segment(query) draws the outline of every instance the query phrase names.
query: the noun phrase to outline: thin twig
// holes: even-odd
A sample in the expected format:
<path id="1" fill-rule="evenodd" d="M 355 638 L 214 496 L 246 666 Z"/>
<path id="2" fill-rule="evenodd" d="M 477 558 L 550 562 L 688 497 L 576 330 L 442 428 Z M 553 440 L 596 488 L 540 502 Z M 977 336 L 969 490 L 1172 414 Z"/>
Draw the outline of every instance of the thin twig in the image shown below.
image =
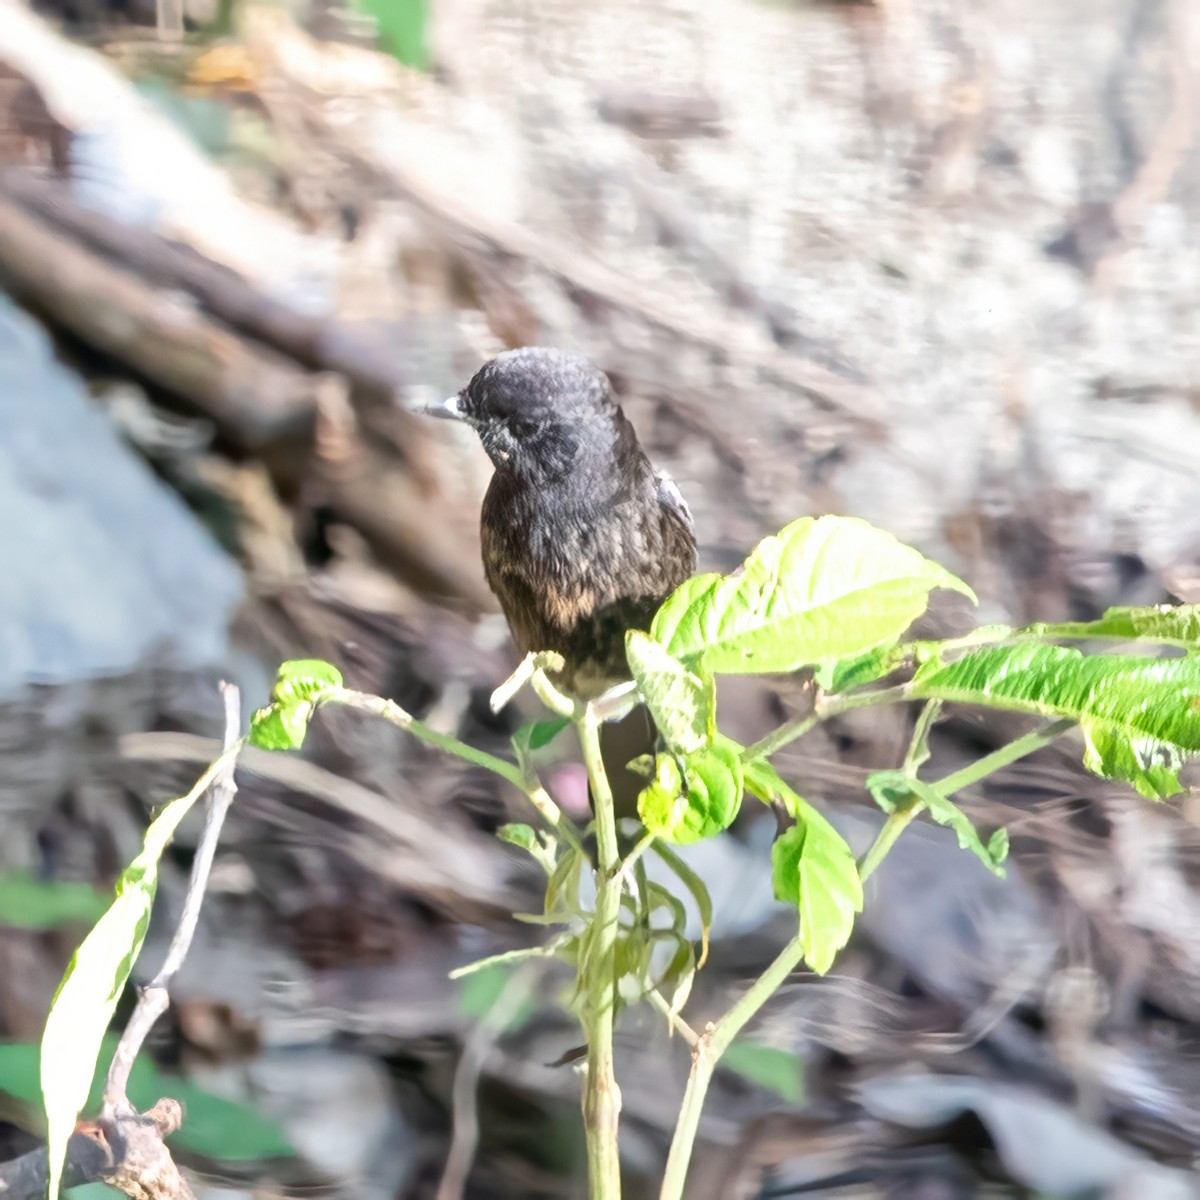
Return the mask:
<path id="1" fill-rule="evenodd" d="M 533 988 L 533 972 L 527 964 L 512 973 L 489 1010 L 476 1025 L 467 1039 L 455 1075 L 452 1094 L 453 1128 L 451 1143 L 442 1177 L 436 1195 L 436 1200 L 461 1200 L 477 1148 L 479 1129 L 477 1105 L 478 1083 L 488 1058 L 498 1039 L 510 1025 Z"/>
<path id="2" fill-rule="evenodd" d="M 672 1006 L 656 987 L 650 987 L 645 994 L 652 1006 L 665 1016 L 670 1024 L 693 1050 L 699 1045 L 700 1037 L 695 1031 Z"/>
<path id="3" fill-rule="evenodd" d="M 134 1062 L 153 1025 L 168 1007 L 168 987 L 181 967 L 193 940 L 216 847 L 227 811 L 236 793 L 236 757 L 231 756 L 214 781 L 208 800 L 204 828 L 194 857 L 191 876 L 178 925 L 172 937 L 164 963 L 155 977 L 140 993 L 135 1009 L 123 1032 L 111 1062 L 103 1096 L 103 1115 L 110 1119 L 135 1111 L 127 1098 L 128 1078 Z M 238 741 L 240 729 L 240 695 L 235 684 L 222 683 L 225 713 L 224 750 L 229 751 Z"/>

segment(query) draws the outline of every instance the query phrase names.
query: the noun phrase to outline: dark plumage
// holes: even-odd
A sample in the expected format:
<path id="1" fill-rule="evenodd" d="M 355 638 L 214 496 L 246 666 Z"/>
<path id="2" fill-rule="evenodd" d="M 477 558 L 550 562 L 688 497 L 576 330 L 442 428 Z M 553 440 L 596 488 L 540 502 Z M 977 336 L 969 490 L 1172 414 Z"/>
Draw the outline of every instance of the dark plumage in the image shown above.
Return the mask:
<path id="1" fill-rule="evenodd" d="M 691 514 L 672 480 L 652 466 L 616 399 L 606 375 L 581 354 L 545 348 L 528 348 L 505 352 L 484 365 L 442 412 L 471 424 L 496 468 L 482 506 L 481 534 L 484 570 L 521 651 L 555 650 L 567 661 L 562 683 L 585 699 L 628 677 L 624 646 L 625 630 L 647 627 L 659 604 L 695 570 L 696 548 Z M 636 744 L 622 762 L 651 747 Z M 633 725 L 653 733 L 643 714 Z"/>
<path id="2" fill-rule="evenodd" d="M 627 675 L 623 637 L 628 628 L 646 628 L 661 601 L 695 570 L 695 542 L 691 514 L 670 477 L 652 467 L 614 396 L 606 375 L 581 355 L 552 349 L 528 348 L 505 353 L 485 364 L 446 409 L 475 428 L 496 469 L 480 514 L 483 558 L 488 583 L 499 600 L 521 651 L 556 650 L 567 660 L 566 683 L 582 696 L 591 696 Z"/>

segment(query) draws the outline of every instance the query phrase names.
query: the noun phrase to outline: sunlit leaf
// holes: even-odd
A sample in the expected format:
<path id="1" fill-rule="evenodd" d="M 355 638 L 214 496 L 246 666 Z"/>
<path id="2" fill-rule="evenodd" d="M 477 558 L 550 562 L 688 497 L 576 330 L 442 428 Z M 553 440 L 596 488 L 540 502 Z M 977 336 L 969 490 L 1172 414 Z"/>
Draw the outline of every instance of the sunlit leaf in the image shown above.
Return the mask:
<path id="1" fill-rule="evenodd" d="M 842 660 L 861 660 L 873 650 L 892 645 L 926 608 L 929 594 L 935 588 L 954 589 L 974 599 L 971 589 L 957 577 L 884 531 L 854 518 L 827 517 L 800 519 L 758 545 L 738 573 L 729 576 L 701 575 L 688 580 L 664 603 L 653 621 L 651 636 L 686 665 L 702 673 L 741 674 L 790 671 L 810 665 L 829 680 Z"/>
<path id="2" fill-rule="evenodd" d="M 341 672 L 332 664 L 320 659 L 287 660 L 280 664 L 272 691 L 272 698 L 281 703 L 287 703 L 318 698 L 325 694 L 342 688 L 344 684 Z"/>
<path id="3" fill-rule="evenodd" d="M 894 812 L 899 805 L 909 802 L 915 796 L 925 807 L 933 820 L 954 830 L 959 847 L 975 854 L 988 870 L 1000 877 L 1006 875 L 1003 865 L 1009 850 L 1007 830 L 999 829 L 984 843 L 965 813 L 928 783 L 907 776 L 901 771 L 880 771 L 868 777 L 866 786 L 881 808 L 888 813 Z"/>
<path id="4" fill-rule="evenodd" d="M 659 732 L 672 750 L 680 754 L 688 754 L 699 750 L 712 740 L 715 703 L 715 684 L 711 677 L 706 682 L 690 671 L 656 642 L 638 630 L 630 630 L 626 636 L 626 652 L 631 671 Z"/>
<path id="5" fill-rule="evenodd" d="M 738 747 L 719 740 L 712 745 L 687 756 L 684 762 L 684 777 L 680 781 L 678 769 L 669 755 L 659 755 L 657 779 L 639 795 L 639 815 L 649 832 L 668 843 L 687 844 L 713 836 L 728 827 L 737 815 L 743 792 L 742 766 Z"/>
<path id="6" fill-rule="evenodd" d="M 303 743 L 314 707 L 311 702 L 301 701 L 284 705 L 274 704 L 256 710 L 252 715 L 247 739 L 249 744 L 262 749 L 279 751 L 300 749 Z"/>
<path id="7" fill-rule="evenodd" d="M 339 669 L 320 659 L 287 660 L 279 666 L 272 690 L 272 703 L 255 711 L 252 716 L 247 740 L 252 745 L 267 750 L 295 750 L 302 746 L 316 704 L 343 688 L 343 679 Z"/>
<path id="8" fill-rule="evenodd" d="M 41 1044 L 41 1081 L 46 1115 L 50 1181 L 49 1194 L 57 1196 L 68 1142 L 78 1115 L 87 1098 L 104 1035 L 144 941 L 156 888 L 159 859 L 179 824 L 215 777 L 224 760 L 219 760 L 200 779 L 190 793 L 167 804 L 146 831 L 142 850 L 118 879 L 114 901 L 76 951 L 59 986 L 47 1020 Z"/>
<path id="9" fill-rule="evenodd" d="M 1032 643 L 979 649 L 950 664 L 928 663 L 918 670 L 911 684 L 913 695 L 990 706 L 1078 721 L 1085 739 L 1084 765 L 1099 775 L 1128 782 L 1147 798 L 1163 798 L 1180 791 L 1178 772 L 1186 760 L 1200 752 L 1200 656 L 1158 659 L 1109 655 L 1085 655 L 1074 649 Z"/>
<path id="10" fill-rule="evenodd" d="M 769 764 L 759 759 L 746 767 L 746 787 L 765 800 L 780 798 L 798 823 L 783 833 L 772 846 L 772 879 L 776 898 L 797 908 L 799 915 L 800 937 L 806 961 L 815 973 L 827 973 L 837 953 L 848 941 L 856 914 L 862 911 L 863 896 L 860 878 L 851 849 L 827 820 L 783 781 Z"/>
<path id="11" fill-rule="evenodd" d="M 1041 623 L 1029 627 L 1025 632 L 1052 639 L 1111 639 L 1130 640 L 1141 639 L 1178 646 L 1191 651 L 1200 651 L 1200 605 L 1163 605 L 1139 607 L 1111 607 L 1096 621 L 1049 624 Z"/>

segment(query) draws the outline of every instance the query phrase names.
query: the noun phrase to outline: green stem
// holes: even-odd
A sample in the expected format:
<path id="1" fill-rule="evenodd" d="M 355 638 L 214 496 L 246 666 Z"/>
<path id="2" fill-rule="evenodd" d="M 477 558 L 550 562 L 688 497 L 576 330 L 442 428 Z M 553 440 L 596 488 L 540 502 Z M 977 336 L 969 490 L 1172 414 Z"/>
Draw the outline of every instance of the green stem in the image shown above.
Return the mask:
<path id="1" fill-rule="evenodd" d="M 747 763 L 757 759 L 768 758 L 784 746 L 803 736 L 818 724 L 832 717 L 853 709 L 897 702 L 910 698 L 906 687 L 902 685 L 866 692 L 853 692 L 835 696 L 818 696 L 811 711 L 807 714 L 783 725 L 746 749 L 742 754 L 742 761 Z"/>
<path id="2" fill-rule="evenodd" d="M 1068 719 L 1059 719 L 1032 731 L 976 761 L 930 785 L 943 798 L 972 785 L 992 773 L 1049 744 L 1072 728 L 1076 722 Z M 889 814 L 875 841 L 869 849 L 859 868 L 860 878 L 865 881 L 878 867 L 909 823 L 923 810 L 924 804 L 914 794 L 908 801 Z"/>
<path id="3" fill-rule="evenodd" d="M 1050 744 L 1071 730 L 1077 723 L 1071 719 L 1063 718 L 1051 722 L 1026 734 L 956 772 L 942 778 L 931 785 L 941 796 L 948 797 L 955 792 L 972 785 L 992 773 Z"/>
<path id="4" fill-rule="evenodd" d="M 347 689 L 340 689 L 326 701 L 373 713 L 409 732 L 417 739 L 491 772 L 510 783 L 527 797 L 545 821 L 577 851 L 582 851 L 581 839 L 576 828 L 538 782 L 527 779 L 518 765 L 478 749 L 450 735 L 439 733 L 414 717 L 394 702 L 380 697 Z"/>
<path id="5" fill-rule="evenodd" d="M 693 1060 L 669 1154 L 659 1200 L 681 1200 L 706 1093 L 719 1060 L 734 1039 L 803 960 L 803 949 L 798 937 L 791 940 L 769 966 L 719 1021 L 708 1025 L 693 1048 Z M 1069 730 L 1075 722 L 1059 719 L 1029 733 L 930 786 L 946 797 L 1048 744 Z M 875 870 L 909 822 L 917 816 L 924 806 L 914 797 L 911 803 L 891 814 L 859 869 L 864 880 Z M 831 713 L 826 709 L 792 725 L 802 732 Z M 937 713 L 929 708 L 918 725 L 918 733 L 923 740 Z M 895 693 L 903 689 L 890 689 L 886 692 L 868 693 L 873 704 L 900 698 Z M 763 756 L 758 747 L 752 747 L 745 758 Z M 785 741 L 766 750 L 770 753 Z"/>
<path id="6" fill-rule="evenodd" d="M 660 1200 L 682 1200 L 691 1156 L 707 1091 L 719 1060 L 744 1027 L 783 983 L 803 959 L 803 949 L 797 936 L 789 942 L 775 959 L 719 1021 L 708 1025 L 693 1048 L 693 1060 L 671 1146 L 660 1192 Z"/>
<path id="7" fill-rule="evenodd" d="M 589 1193 L 592 1200 L 619 1200 L 621 1189 L 618 1135 L 621 1095 L 615 1076 L 613 1045 L 616 991 L 615 964 L 620 902 L 623 885 L 612 792 L 601 759 L 599 736 L 600 720 L 590 704 L 575 718 L 589 780 L 595 816 L 597 851 L 595 910 L 588 935 L 588 952 L 580 958 L 584 998 L 582 1021 L 588 1048 L 587 1070 L 583 1107 L 589 1174 Z"/>

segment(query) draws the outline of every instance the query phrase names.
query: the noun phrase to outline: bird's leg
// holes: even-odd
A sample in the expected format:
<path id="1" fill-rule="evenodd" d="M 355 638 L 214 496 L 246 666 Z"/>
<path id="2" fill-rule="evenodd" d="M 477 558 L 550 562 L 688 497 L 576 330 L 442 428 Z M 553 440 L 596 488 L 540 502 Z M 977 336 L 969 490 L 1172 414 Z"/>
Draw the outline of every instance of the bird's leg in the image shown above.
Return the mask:
<path id="1" fill-rule="evenodd" d="M 493 712 L 498 713 L 506 706 L 527 683 L 533 683 L 537 674 L 544 674 L 549 671 L 555 672 L 563 670 L 564 661 L 561 655 L 551 651 L 528 653 L 510 677 L 495 689 L 490 698 L 490 706 Z M 547 704 L 554 710 L 569 716 L 574 710 L 573 704 L 564 711 L 559 704 Z"/>

